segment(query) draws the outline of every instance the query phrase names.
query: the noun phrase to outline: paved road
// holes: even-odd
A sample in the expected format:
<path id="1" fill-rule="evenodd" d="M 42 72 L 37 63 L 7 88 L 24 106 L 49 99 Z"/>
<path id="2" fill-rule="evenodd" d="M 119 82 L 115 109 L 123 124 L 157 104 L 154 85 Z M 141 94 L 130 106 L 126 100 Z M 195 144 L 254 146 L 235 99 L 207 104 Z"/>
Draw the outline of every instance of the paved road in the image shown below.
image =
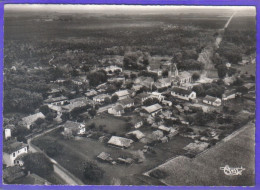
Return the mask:
<path id="1" fill-rule="evenodd" d="M 30 146 L 30 151 L 34 153 L 37 152 L 43 153 L 53 164 L 54 168 L 54 172 L 62 178 L 67 184 L 72 185 L 86 185 L 83 182 L 72 174 L 53 159 L 46 154 L 46 153 L 41 150 L 36 146 L 31 143 L 32 140 L 36 138 L 46 134 L 60 127 L 59 125 L 51 129 L 47 130 L 40 134 L 36 135 L 28 140 L 29 148 Z"/>

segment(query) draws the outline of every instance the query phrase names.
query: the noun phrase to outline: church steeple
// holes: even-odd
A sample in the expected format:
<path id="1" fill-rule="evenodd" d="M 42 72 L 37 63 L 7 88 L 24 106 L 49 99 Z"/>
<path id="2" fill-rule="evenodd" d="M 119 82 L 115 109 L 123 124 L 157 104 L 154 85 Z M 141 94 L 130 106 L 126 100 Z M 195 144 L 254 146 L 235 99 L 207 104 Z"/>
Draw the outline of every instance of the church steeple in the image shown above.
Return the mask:
<path id="1" fill-rule="evenodd" d="M 168 77 L 174 77 L 178 76 L 178 71 L 177 67 L 175 63 L 171 63 L 170 66 L 168 74 Z"/>

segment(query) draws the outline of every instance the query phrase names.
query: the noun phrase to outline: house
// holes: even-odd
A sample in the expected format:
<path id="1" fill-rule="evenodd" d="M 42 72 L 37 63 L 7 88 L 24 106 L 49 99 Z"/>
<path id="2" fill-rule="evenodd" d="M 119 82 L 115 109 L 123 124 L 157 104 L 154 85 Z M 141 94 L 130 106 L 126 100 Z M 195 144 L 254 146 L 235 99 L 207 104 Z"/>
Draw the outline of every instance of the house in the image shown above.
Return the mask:
<path id="1" fill-rule="evenodd" d="M 86 76 L 79 76 L 77 77 L 76 77 L 71 80 L 73 84 L 78 85 L 79 86 L 84 84 L 87 85 L 89 84 L 89 81 Z"/>
<path id="2" fill-rule="evenodd" d="M 94 96 L 93 99 L 94 102 L 103 103 L 107 97 L 108 98 L 110 99 L 111 98 L 110 95 L 106 94 L 99 94 L 101 95 Z"/>
<path id="3" fill-rule="evenodd" d="M 107 73 L 111 73 L 109 72 L 114 73 L 115 71 L 119 71 L 122 72 L 122 68 L 115 65 L 111 65 L 107 67 L 104 69 Z"/>
<path id="4" fill-rule="evenodd" d="M 197 104 L 192 104 L 188 107 L 192 110 L 200 110 L 206 113 L 211 111 L 210 107 L 205 105 Z"/>
<path id="5" fill-rule="evenodd" d="M 150 92 L 150 97 L 148 98 L 155 98 L 159 100 L 160 102 L 164 100 L 165 97 L 161 94 L 163 93 L 156 92 L 152 92 L 151 94 Z"/>
<path id="6" fill-rule="evenodd" d="M 85 94 L 85 96 L 90 97 L 92 97 L 98 94 L 97 91 L 96 91 L 94 89 L 87 91 Z"/>
<path id="7" fill-rule="evenodd" d="M 85 97 L 81 98 L 77 98 L 70 100 L 69 104 L 65 105 L 62 106 L 62 112 L 66 112 L 69 113 L 75 109 L 76 108 L 81 108 L 85 107 L 89 104 L 91 104 L 90 100 L 89 100 Z"/>
<path id="8" fill-rule="evenodd" d="M 163 125 L 161 125 L 157 128 L 164 132 L 170 132 L 171 128 L 167 127 Z"/>
<path id="9" fill-rule="evenodd" d="M 134 83 L 137 84 L 139 84 L 148 88 L 151 89 L 153 84 L 154 84 L 154 79 L 150 77 L 147 77 L 141 76 L 136 78 Z"/>
<path id="10" fill-rule="evenodd" d="M 72 121 L 66 121 L 66 123 L 60 126 L 64 127 L 64 135 L 81 135 L 85 134 L 85 124 L 80 123 Z"/>
<path id="11" fill-rule="evenodd" d="M 60 105 L 64 105 L 64 104 L 68 99 L 68 98 L 64 96 L 60 96 L 60 97 L 49 98 L 49 99 L 44 100 L 44 103 L 49 104 L 60 106 Z"/>
<path id="12" fill-rule="evenodd" d="M 117 95 L 119 100 L 126 99 L 124 98 L 129 98 L 130 94 L 128 90 L 121 90 L 116 92 L 112 95 Z"/>
<path id="13" fill-rule="evenodd" d="M 125 98 L 127 99 L 123 99 L 119 100 L 118 104 L 122 105 L 123 108 L 129 108 L 134 106 L 134 100 L 130 98 Z"/>
<path id="14" fill-rule="evenodd" d="M 159 82 L 162 86 L 162 87 L 166 87 L 167 88 L 171 86 L 171 79 L 169 78 L 163 78 L 158 80 Z"/>
<path id="15" fill-rule="evenodd" d="M 131 164 L 135 161 L 131 158 L 125 158 L 127 159 L 123 158 L 119 157 L 118 159 L 117 157 L 117 162 L 123 164 Z"/>
<path id="16" fill-rule="evenodd" d="M 155 104 L 150 106 L 144 107 L 143 108 L 145 111 L 146 112 L 149 114 L 152 114 L 150 115 L 155 116 L 155 114 L 162 111 L 162 106 L 158 104 Z"/>
<path id="17" fill-rule="evenodd" d="M 10 138 L 11 136 L 11 129 L 9 128 L 5 128 L 4 131 L 4 135 L 6 140 Z"/>
<path id="18" fill-rule="evenodd" d="M 134 99 L 135 100 L 135 104 L 140 105 L 142 105 L 145 100 L 149 99 L 150 95 L 144 92 L 142 93 L 141 93 L 135 96 Z"/>
<path id="19" fill-rule="evenodd" d="M 28 128 L 29 130 L 30 128 L 34 123 L 36 120 L 41 119 L 45 119 L 45 116 L 40 112 L 35 114 L 22 118 L 22 124 L 23 126 Z"/>
<path id="20" fill-rule="evenodd" d="M 110 154 L 105 152 L 101 152 L 97 157 L 99 160 L 109 162 L 113 161 L 113 160 Z"/>
<path id="21" fill-rule="evenodd" d="M 12 141 L 4 143 L 3 148 L 3 164 L 6 164 L 7 168 L 9 166 L 20 165 L 20 161 L 21 160 L 17 159 L 20 155 L 28 153 L 29 145 L 22 142 L 20 142 L 13 140 L 15 141 Z"/>
<path id="22" fill-rule="evenodd" d="M 192 82 L 192 76 L 189 72 L 185 71 L 181 72 L 180 71 L 177 77 L 176 76 L 177 81 L 181 84 L 185 83 L 189 83 Z"/>
<path id="23" fill-rule="evenodd" d="M 137 140 L 139 140 L 144 137 L 146 136 L 140 131 L 138 130 L 134 130 L 136 131 L 132 131 L 126 134 L 128 137 L 134 136 Z"/>
<path id="24" fill-rule="evenodd" d="M 163 105 L 172 106 L 172 102 L 171 101 L 163 100 L 162 103 Z"/>
<path id="25" fill-rule="evenodd" d="M 108 113 L 116 116 L 122 116 L 120 115 L 124 114 L 124 109 L 122 105 L 119 104 L 114 106 L 113 107 L 108 109 Z"/>
<path id="26" fill-rule="evenodd" d="M 10 166 L 12 167 L 8 167 L 4 169 L 3 170 L 3 179 L 4 183 L 10 184 L 14 182 L 17 179 L 24 177 L 26 175 L 23 169 L 19 166 Z"/>
<path id="27" fill-rule="evenodd" d="M 108 144 L 114 146 L 122 148 L 126 148 L 130 147 L 133 142 L 133 140 L 117 136 L 112 136 L 108 142 Z"/>
<path id="28" fill-rule="evenodd" d="M 244 87 L 248 90 L 251 90 L 255 89 L 255 84 L 253 83 L 247 83 L 242 86 Z"/>
<path id="29" fill-rule="evenodd" d="M 133 128 L 140 128 L 143 124 L 143 118 L 139 116 L 132 116 L 131 119 L 130 123 L 135 127 Z"/>
<path id="30" fill-rule="evenodd" d="M 222 101 L 226 101 L 232 99 L 234 99 L 236 96 L 236 90 L 233 89 L 233 90 L 226 91 L 222 96 Z"/>
<path id="31" fill-rule="evenodd" d="M 126 82 L 125 77 L 121 76 L 122 77 L 109 78 L 107 81 L 111 83 L 116 82 L 122 82 L 120 83 L 125 84 L 125 80 Z"/>
<path id="32" fill-rule="evenodd" d="M 196 93 L 194 91 L 188 90 L 183 89 L 179 87 L 173 87 L 171 93 L 172 96 L 183 100 L 188 100 L 186 101 L 192 100 L 196 98 Z"/>
<path id="33" fill-rule="evenodd" d="M 156 76 L 162 76 L 162 70 L 160 69 L 151 69 L 149 65 L 147 68 L 147 69 L 148 72 L 153 73 L 158 75 Z"/>
<path id="34" fill-rule="evenodd" d="M 53 88 L 46 93 L 50 96 L 56 96 L 60 95 L 61 91 L 62 90 L 55 88 Z"/>
<path id="35" fill-rule="evenodd" d="M 221 106 L 221 99 L 216 97 L 213 97 L 208 95 L 203 99 L 203 103 L 215 106 Z"/>
<path id="36" fill-rule="evenodd" d="M 132 91 L 133 90 L 136 92 L 140 90 L 143 86 L 139 84 L 135 85 L 133 85 L 132 87 Z"/>

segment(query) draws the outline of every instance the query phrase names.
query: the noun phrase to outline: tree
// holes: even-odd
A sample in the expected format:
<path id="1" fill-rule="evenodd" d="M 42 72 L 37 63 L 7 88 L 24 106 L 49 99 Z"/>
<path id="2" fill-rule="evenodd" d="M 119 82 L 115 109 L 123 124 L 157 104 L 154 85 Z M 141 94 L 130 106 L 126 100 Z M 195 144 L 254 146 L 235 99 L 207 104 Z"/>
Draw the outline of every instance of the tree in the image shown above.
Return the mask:
<path id="1" fill-rule="evenodd" d="M 238 86 L 242 86 L 244 84 L 244 80 L 242 78 L 238 77 L 237 77 L 235 81 L 234 80 L 233 85 Z"/>
<path id="2" fill-rule="evenodd" d="M 156 98 L 149 98 L 143 102 L 143 105 L 146 106 L 155 105 L 153 104 L 159 103 L 159 100 Z"/>
<path id="3" fill-rule="evenodd" d="M 198 73 L 193 73 L 192 78 L 193 81 L 196 81 L 200 79 L 200 74 Z"/>
<path id="4" fill-rule="evenodd" d="M 192 88 L 192 90 L 197 93 L 195 94 L 198 96 L 204 96 L 205 95 L 205 91 L 203 87 L 201 85 L 197 85 Z"/>
<path id="5" fill-rule="evenodd" d="M 113 95 L 111 98 L 111 102 L 113 103 L 117 102 L 118 98 L 118 96 L 117 95 Z"/>
<path id="6" fill-rule="evenodd" d="M 54 121 L 52 120 L 57 117 L 57 112 L 49 112 L 46 116 L 46 120 L 50 121 Z"/>
<path id="7" fill-rule="evenodd" d="M 106 97 L 104 100 L 104 104 L 106 104 L 106 105 L 111 103 L 111 102 L 110 98 Z"/>
<path id="8" fill-rule="evenodd" d="M 223 79 L 226 75 L 227 73 L 227 67 L 225 65 L 222 65 L 218 66 L 217 70 L 218 68 L 218 74 L 219 78 Z"/>
<path id="9" fill-rule="evenodd" d="M 43 113 L 45 115 L 46 115 L 51 111 L 49 107 L 47 106 L 49 105 L 44 105 L 40 107 L 39 111 Z"/>
<path id="10" fill-rule="evenodd" d="M 27 153 L 23 159 L 26 170 L 36 174 L 42 177 L 45 177 L 49 175 L 53 172 L 53 165 L 46 156 L 42 153 Z"/>
<path id="11" fill-rule="evenodd" d="M 72 76 L 74 77 L 79 76 L 79 74 L 78 70 L 74 69 L 73 69 L 71 73 Z"/>
<path id="12" fill-rule="evenodd" d="M 239 92 L 243 94 L 244 94 L 248 93 L 248 89 L 246 87 L 242 86 L 238 86 L 236 89 L 238 93 Z"/>
<path id="13" fill-rule="evenodd" d="M 87 161 L 83 163 L 83 174 L 86 179 L 93 181 L 98 181 L 103 178 L 104 172 L 102 169 L 97 166 L 94 162 Z"/>
<path id="14" fill-rule="evenodd" d="M 91 115 L 93 118 L 95 116 L 97 112 L 96 111 L 95 109 L 91 109 L 88 111 L 89 115 Z"/>
<path id="15" fill-rule="evenodd" d="M 85 65 L 83 65 L 81 69 L 81 70 L 85 72 L 85 74 L 90 71 L 89 66 Z"/>

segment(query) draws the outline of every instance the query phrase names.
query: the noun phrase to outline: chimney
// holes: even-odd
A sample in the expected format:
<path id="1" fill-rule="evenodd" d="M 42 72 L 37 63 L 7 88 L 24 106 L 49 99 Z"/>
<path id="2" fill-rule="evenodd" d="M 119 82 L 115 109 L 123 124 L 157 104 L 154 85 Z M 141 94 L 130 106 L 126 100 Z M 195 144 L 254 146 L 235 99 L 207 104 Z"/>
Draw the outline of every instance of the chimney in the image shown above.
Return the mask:
<path id="1" fill-rule="evenodd" d="M 30 176 L 30 171 L 28 171 L 27 174 L 27 176 Z"/>

